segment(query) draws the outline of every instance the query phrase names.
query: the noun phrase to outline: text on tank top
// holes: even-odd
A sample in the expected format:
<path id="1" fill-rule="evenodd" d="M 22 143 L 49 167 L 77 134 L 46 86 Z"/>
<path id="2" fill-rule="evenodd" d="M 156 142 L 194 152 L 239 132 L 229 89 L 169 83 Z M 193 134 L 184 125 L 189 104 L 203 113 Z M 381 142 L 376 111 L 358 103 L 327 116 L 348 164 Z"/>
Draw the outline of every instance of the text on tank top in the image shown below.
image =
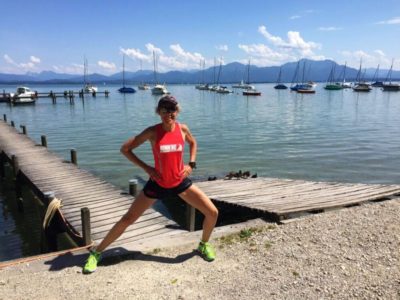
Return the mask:
<path id="1" fill-rule="evenodd" d="M 168 132 L 163 129 L 162 124 L 156 125 L 156 141 L 153 147 L 153 153 L 155 164 L 155 168 L 161 176 L 161 179 L 154 179 L 159 185 L 165 188 L 172 188 L 177 186 L 182 182 L 184 165 L 183 159 L 184 153 L 184 141 L 179 123 L 176 122 L 174 130 L 172 132 Z"/>

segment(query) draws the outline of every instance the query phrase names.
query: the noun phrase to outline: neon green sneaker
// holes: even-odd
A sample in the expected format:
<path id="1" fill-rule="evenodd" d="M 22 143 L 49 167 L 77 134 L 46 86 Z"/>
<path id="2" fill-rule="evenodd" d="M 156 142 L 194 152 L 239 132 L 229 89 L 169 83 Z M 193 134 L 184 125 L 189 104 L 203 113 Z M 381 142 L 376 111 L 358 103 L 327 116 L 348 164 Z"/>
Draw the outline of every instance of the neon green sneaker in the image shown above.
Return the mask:
<path id="1" fill-rule="evenodd" d="M 216 256 L 215 251 L 211 244 L 207 242 L 203 242 L 201 241 L 198 246 L 197 250 L 200 254 L 205 260 L 210 262 L 214 260 Z"/>
<path id="2" fill-rule="evenodd" d="M 98 261 L 99 263 L 101 259 L 101 253 L 99 252 L 94 251 L 90 251 L 90 254 L 86 261 L 86 262 L 83 268 L 83 273 L 85 274 L 89 274 L 94 272 L 97 268 Z"/>

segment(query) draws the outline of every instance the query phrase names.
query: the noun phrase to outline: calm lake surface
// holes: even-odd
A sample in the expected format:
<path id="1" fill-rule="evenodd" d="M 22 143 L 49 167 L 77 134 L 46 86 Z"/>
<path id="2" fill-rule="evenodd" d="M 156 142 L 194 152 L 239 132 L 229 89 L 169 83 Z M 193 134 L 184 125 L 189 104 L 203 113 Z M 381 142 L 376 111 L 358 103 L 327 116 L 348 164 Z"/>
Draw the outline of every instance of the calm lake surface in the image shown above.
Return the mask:
<path id="1" fill-rule="evenodd" d="M 261 176 L 322 181 L 373 183 L 400 183 L 400 93 L 383 91 L 377 88 L 368 93 L 357 93 L 350 90 L 326 91 L 320 82 L 316 94 L 302 95 L 286 90 L 278 91 L 273 89 L 273 84 L 260 84 L 255 86 L 262 92 L 262 97 L 246 97 L 241 95 L 241 89 L 237 93 L 224 95 L 196 90 L 193 85 L 169 85 L 168 89 L 180 102 L 182 109 L 179 120 L 188 125 L 199 143 L 196 176 L 223 176 L 230 171 L 248 170 Z M 128 180 L 138 176 L 146 179 L 146 174 L 123 158 L 119 151 L 121 144 L 127 139 L 160 120 L 154 111 L 159 97 L 152 96 L 150 91 L 139 91 L 131 95 L 122 95 L 117 92 L 119 85 L 99 85 L 99 91 L 110 90 L 110 96 L 86 97 L 84 102 L 76 96 L 74 105 L 70 105 L 69 100 L 59 97 L 55 106 L 50 99 L 39 99 L 34 106 L 14 107 L 0 102 L 0 114 L 7 114 L 8 121 L 13 120 L 18 128 L 21 124 L 27 126 L 29 136 L 40 143 L 40 135 L 47 135 L 49 149 L 68 159 L 72 148 L 77 149 L 79 166 L 122 188 L 127 188 Z M 81 85 L 29 85 L 32 89 L 41 92 L 72 90 L 81 90 Z M 148 163 L 152 163 L 152 155 L 149 143 L 136 150 L 140 157 Z M 0 90 L 15 91 L 16 86 L 0 86 Z"/>

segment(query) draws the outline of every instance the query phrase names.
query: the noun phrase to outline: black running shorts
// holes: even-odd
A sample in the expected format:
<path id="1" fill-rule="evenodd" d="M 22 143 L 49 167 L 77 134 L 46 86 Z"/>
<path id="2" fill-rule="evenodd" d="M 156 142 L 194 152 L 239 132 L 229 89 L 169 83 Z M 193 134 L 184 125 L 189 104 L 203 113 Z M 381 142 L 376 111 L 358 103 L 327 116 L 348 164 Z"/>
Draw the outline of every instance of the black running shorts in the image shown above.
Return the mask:
<path id="1" fill-rule="evenodd" d="M 178 186 L 171 188 L 165 188 L 161 187 L 158 183 L 151 179 L 148 180 L 143 189 L 144 194 L 148 197 L 151 198 L 155 199 L 159 199 L 161 200 L 170 197 L 176 196 L 181 193 L 188 189 L 192 184 L 192 181 L 188 178 L 186 177 Z"/>

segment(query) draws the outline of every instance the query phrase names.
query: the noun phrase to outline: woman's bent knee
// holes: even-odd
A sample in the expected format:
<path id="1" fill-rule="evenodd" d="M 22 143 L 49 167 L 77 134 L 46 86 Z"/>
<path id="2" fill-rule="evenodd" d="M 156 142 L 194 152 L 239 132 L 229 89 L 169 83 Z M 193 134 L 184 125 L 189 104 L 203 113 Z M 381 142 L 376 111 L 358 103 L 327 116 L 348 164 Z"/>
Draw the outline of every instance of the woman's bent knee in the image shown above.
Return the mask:
<path id="1" fill-rule="evenodd" d="M 214 218 L 212 219 L 217 219 L 218 217 L 219 212 L 217 208 L 214 205 L 214 207 L 210 209 L 208 213 L 209 217 Z"/>

